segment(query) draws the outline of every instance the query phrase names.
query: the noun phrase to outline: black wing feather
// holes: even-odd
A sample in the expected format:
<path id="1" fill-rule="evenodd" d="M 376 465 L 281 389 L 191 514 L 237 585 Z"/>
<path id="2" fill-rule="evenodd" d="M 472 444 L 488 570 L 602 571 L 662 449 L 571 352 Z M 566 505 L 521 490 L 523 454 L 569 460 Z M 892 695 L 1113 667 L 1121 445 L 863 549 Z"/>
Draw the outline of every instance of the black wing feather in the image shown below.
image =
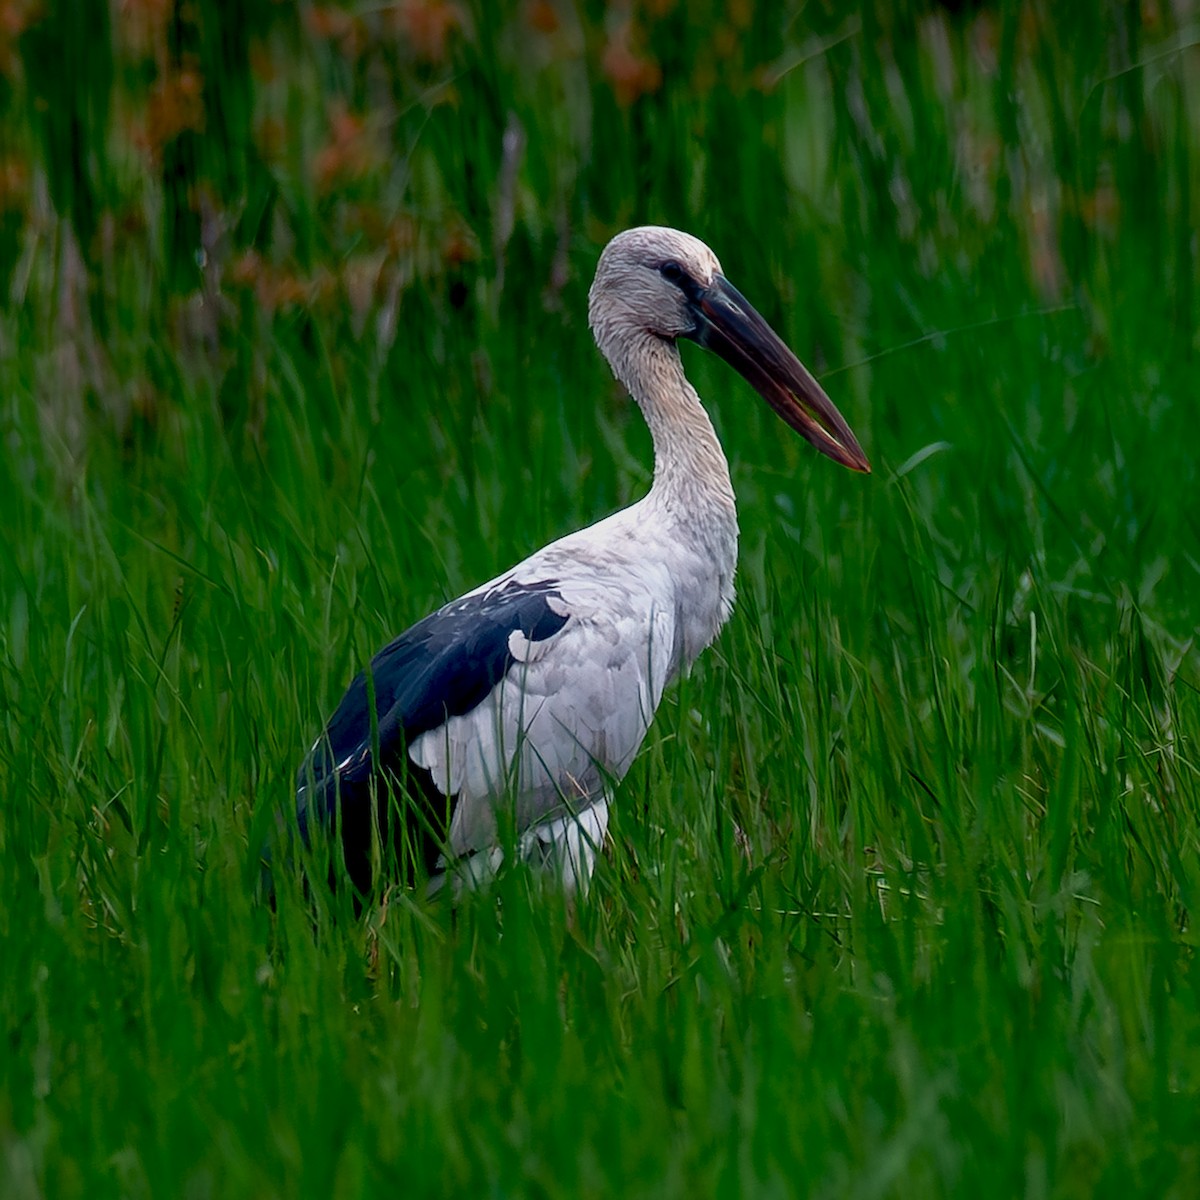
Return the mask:
<path id="1" fill-rule="evenodd" d="M 465 715 L 484 700 L 513 664 L 508 638 L 516 630 L 532 641 L 546 640 L 567 623 L 556 581 L 523 584 L 511 581 L 488 592 L 460 599 L 433 613 L 396 638 L 372 659 L 369 671 L 374 692 L 379 749 L 379 767 L 374 763 L 367 670 L 357 675 L 297 776 L 297 824 L 307 844 L 314 824 L 327 831 L 334 829 L 340 803 L 340 826 L 346 867 L 360 892 L 370 887 L 371 797 L 375 792 L 380 832 L 393 841 L 399 861 L 411 860 L 416 847 L 427 874 L 432 872 L 445 841 L 454 798 L 440 794 L 430 774 L 407 759 L 407 745 L 453 716 Z M 385 782 L 406 796 L 405 820 L 392 829 Z"/>

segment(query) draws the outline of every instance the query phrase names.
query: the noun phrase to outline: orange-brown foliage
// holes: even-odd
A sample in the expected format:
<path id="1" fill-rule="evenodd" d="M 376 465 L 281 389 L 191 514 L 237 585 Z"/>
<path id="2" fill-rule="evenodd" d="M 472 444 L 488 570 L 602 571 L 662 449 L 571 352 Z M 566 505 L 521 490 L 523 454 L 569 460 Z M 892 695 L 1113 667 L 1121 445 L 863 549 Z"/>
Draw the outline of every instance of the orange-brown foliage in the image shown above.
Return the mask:
<path id="1" fill-rule="evenodd" d="M 0 159 L 0 211 L 17 211 L 25 208 L 28 203 L 29 170 L 26 162 L 13 158 Z"/>
<path id="2" fill-rule="evenodd" d="M 17 50 L 17 43 L 20 36 L 40 15 L 40 0 L 0 0 L 0 71 L 7 75 L 16 69 L 19 58 Z"/>
<path id="3" fill-rule="evenodd" d="M 447 0 L 400 0 L 391 10 L 391 25 L 394 31 L 406 44 L 416 58 L 433 63 L 445 62 L 451 35 L 465 25 L 461 8 Z"/>
<path id="4" fill-rule="evenodd" d="M 527 4 L 525 14 L 527 23 L 532 29 L 541 34 L 550 35 L 557 32 L 560 24 L 558 14 L 551 0 L 532 0 Z"/>
<path id="5" fill-rule="evenodd" d="M 169 71 L 160 77 L 149 97 L 141 142 L 153 158 L 157 159 L 165 145 L 187 130 L 202 132 L 204 128 L 204 83 L 202 75 L 194 62 L 185 62 L 179 69 Z"/>
<path id="6" fill-rule="evenodd" d="M 629 23 L 622 23 L 611 35 L 603 53 L 601 66 L 613 89 L 619 103 L 628 107 L 641 96 L 658 90 L 662 82 L 662 74 L 658 63 L 647 54 L 638 52 L 633 45 L 633 32 Z"/>
<path id="7" fill-rule="evenodd" d="M 383 156 L 364 117 L 350 112 L 339 104 L 332 109 L 329 120 L 330 130 L 329 140 L 317 153 L 313 162 L 313 176 L 319 193 L 326 193 L 337 184 L 359 179 L 369 174 L 382 160 Z"/>

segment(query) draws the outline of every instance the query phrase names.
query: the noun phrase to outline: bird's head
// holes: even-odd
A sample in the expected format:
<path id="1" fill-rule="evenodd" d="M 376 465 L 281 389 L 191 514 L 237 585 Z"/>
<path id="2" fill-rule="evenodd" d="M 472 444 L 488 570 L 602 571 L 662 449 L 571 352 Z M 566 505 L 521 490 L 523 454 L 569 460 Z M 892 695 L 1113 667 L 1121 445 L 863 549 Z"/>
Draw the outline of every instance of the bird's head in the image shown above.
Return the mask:
<path id="1" fill-rule="evenodd" d="M 823 453 L 850 469 L 869 473 L 869 463 L 848 426 L 817 381 L 753 307 L 724 276 L 715 254 L 699 239 L 668 227 L 646 226 L 628 230 L 614 237 L 603 251 L 589 296 L 589 319 L 598 343 L 611 361 L 619 354 L 621 344 L 641 333 L 671 341 L 688 337 L 725 359 L 757 389 L 779 416 Z"/>

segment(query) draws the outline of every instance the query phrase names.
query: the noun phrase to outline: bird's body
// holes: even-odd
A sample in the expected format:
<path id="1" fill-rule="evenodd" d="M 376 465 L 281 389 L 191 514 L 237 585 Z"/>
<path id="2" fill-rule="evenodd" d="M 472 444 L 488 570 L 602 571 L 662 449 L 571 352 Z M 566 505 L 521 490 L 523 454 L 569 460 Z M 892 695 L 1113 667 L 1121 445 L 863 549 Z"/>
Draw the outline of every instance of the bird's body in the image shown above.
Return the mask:
<path id="1" fill-rule="evenodd" d="M 386 647 L 351 687 L 299 774 L 297 805 L 302 832 L 339 827 L 349 875 L 361 890 L 372 879 L 373 824 L 395 853 L 400 873 L 437 875 L 453 864 L 476 878 L 494 867 L 506 830 L 517 836 L 522 854 L 552 861 L 568 886 L 586 882 L 605 832 L 610 794 L 639 750 L 665 688 L 709 645 L 733 609 L 738 524 L 728 466 L 708 416 L 684 375 L 675 337 L 694 336 L 737 366 L 793 426 L 833 457 L 858 470 L 868 469 L 856 441 L 813 379 L 722 276 L 715 256 L 698 240 L 673 230 L 648 227 L 621 234 L 605 249 L 591 293 L 590 318 L 600 349 L 643 410 L 655 443 L 655 481 L 646 497 L 610 517 L 548 545 L 503 574 L 432 614 Z"/>

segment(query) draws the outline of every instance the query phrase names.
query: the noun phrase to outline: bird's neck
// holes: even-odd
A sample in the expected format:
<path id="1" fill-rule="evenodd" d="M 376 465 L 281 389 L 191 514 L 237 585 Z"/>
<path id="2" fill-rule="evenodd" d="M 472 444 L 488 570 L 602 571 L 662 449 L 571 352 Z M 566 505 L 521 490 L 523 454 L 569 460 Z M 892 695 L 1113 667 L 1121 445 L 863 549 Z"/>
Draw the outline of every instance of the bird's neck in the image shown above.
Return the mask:
<path id="1" fill-rule="evenodd" d="M 736 513 L 728 463 L 708 415 L 693 387 L 687 381 L 676 344 L 645 333 L 622 343 L 618 351 L 608 354 L 615 373 L 637 402 L 651 431 L 655 455 L 654 482 L 647 502 L 687 524 L 708 520 L 729 529 L 736 539 Z"/>

